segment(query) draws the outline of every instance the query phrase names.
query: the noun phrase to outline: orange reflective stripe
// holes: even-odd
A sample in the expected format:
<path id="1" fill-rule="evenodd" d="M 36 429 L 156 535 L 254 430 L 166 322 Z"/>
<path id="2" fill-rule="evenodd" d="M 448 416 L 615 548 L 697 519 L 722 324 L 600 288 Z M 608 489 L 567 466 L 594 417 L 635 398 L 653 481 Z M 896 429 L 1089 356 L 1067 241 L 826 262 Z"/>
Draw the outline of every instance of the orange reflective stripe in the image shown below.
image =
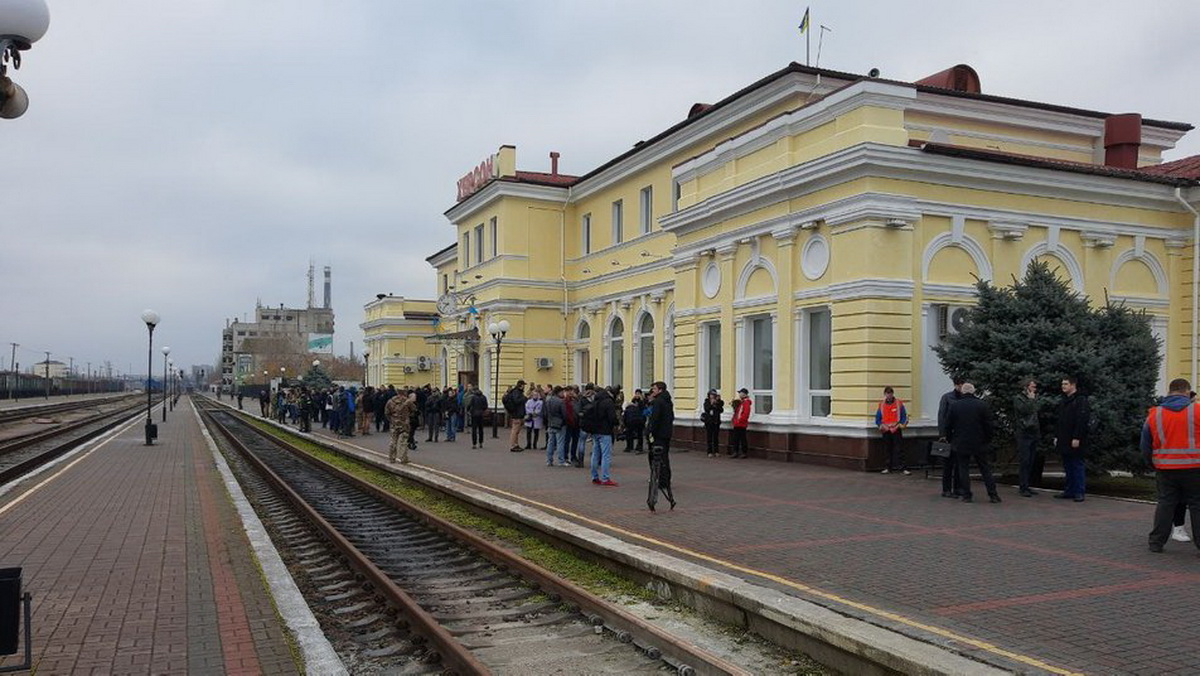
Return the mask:
<path id="1" fill-rule="evenodd" d="M 1197 432 L 1197 409 L 1194 403 L 1179 411 L 1169 411 L 1160 406 L 1154 408 L 1146 422 L 1150 426 L 1153 444 L 1152 462 L 1156 469 L 1170 470 L 1179 469 L 1200 469 L 1200 449 L 1196 446 Z M 1185 429 L 1179 429 L 1181 424 Z"/>

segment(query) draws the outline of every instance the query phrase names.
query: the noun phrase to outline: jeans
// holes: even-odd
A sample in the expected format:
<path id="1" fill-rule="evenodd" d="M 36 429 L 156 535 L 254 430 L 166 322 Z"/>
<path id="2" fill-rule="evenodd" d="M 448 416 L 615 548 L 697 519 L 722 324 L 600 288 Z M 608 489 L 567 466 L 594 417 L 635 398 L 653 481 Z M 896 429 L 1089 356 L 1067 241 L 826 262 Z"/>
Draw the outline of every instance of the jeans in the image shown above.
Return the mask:
<path id="1" fill-rule="evenodd" d="M 1038 436 L 1033 434 L 1018 433 L 1017 438 L 1017 448 L 1019 464 L 1019 490 L 1023 492 L 1029 491 L 1031 474 L 1037 450 Z"/>
<path id="2" fill-rule="evenodd" d="M 456 438 L 456 434 L 458 430 L 458 419 L 459 417 L 457 413 L 450 413 L 446 419 L 446 426 L 445 430 L 446 436 L 446 441 L 454 441 Z"/>
<path id="3" fill-rule="evenodd" d="M 1062 457 L 1066 478 L 1066 482 L 1063 493 L 1078 498 L 1084 497 L 1086 488 L 1085 465 L 1083 455 L 1079 453 L 1064 453 Z"/>
<path id="4" fill-rule="evenodd" d="M 561 428 L 547 428 L 546 433 L 547 444 L 546 447 L 546 459 L 547 465 L 553 465 L 556 453 L 558 454 L 560 463 L 566 463 L 566 446 L 563 437 Z"/>
<path id="5" fill-rule="evenodd" d="M 612 435 L 590 434 L 589 436 L 594 440 L 591 464 L 591 471 L 592 479 L 604 482 L 611 480 L 610 474 L 611 458 L 613 439 Z"/>
<path id="6" fill-rule="evenodd" d="M 575 463 L 582 460 L 583 456 L 579 451 L 580 435 L 580 429 L 577 427 L 566 427 L 563 441 L 564 453 L 570 463 Z"/>

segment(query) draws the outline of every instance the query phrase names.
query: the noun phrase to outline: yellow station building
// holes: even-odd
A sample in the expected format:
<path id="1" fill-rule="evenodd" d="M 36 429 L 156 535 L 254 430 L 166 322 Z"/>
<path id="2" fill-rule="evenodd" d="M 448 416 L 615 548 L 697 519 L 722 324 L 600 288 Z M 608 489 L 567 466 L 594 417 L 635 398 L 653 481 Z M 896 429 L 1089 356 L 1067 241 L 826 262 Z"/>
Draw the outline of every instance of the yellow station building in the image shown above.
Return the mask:
<path id="1" fill-rule="evenodd" d="M 939 396 L 950 387 L 931 348 L 956 326 L 956 311 L 973 303 L 975 277 L 1006 283 L 1032 260 L 1048 260 L 1081 293 L 1146 309 L 1167 356 L 1160 377 L 1196 374 L 1194 271 L 1200 168 L 1197 158 L 1162 164 L 1162 157 L 1192 126 L 982 94 L 974 70 L 961 65 L 912 84 L 802 66 L 794 63 L 711 105 L 693 104 L 685 119 L 580 177 L 558 173 L 556 152 L 549 172 L 518 171 L 515 147 L 504 146 L 458 182 L 458 201 L 446 213 L 457 242 L 428 258 L 437 273 L 439 324 L 422 346 L 434 369 L 425 382 L 479 381 L 489 395 L 516 382 L 621 384 L 627 392 L 663 379 L 675 394 L 678 445 L 702 442 L 698 418 L 701 399 L 713 387 L 729 401 L 742 386 L 752 392 L 751 452 L 759 456 L 869 469 L 882 461 L 872 417 L 884 386 L 891 384 L 908 408 L 914 432 L 932 432 Z M 498 363 L 488 325 L 502 318 L 510 323 Z"/>

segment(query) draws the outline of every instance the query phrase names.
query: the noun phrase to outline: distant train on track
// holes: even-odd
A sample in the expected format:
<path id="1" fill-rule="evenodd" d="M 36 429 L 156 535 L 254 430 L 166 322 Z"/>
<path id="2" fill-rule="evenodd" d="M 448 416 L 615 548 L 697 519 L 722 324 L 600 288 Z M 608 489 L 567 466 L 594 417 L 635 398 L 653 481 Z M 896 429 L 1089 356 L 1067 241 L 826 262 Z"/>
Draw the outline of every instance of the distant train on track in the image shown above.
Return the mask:
<path id="1" fill-rule="evenodd" d="M 45 377 L 32 374 L 6 372 L 0 374 L 0 400 L 13 398 L 24 399 L 43 398 L 49 392 L 49 396 L 59 396 L 69 394 L 99 393 L 106 392 L 121 392 L 126 390 L 128 383 L 121 379 L 81 378 L 49 378 L 49 391 Z M 161 383 L 153 380 L 152 387 L 155 391 L 161 390 Z"/>

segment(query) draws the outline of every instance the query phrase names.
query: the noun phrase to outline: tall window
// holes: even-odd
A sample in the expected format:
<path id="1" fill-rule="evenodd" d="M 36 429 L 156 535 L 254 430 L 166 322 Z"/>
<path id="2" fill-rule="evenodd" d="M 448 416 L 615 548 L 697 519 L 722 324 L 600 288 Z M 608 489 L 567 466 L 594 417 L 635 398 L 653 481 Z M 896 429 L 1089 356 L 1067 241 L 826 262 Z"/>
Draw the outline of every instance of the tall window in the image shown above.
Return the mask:
<path id="1" fill-rule="evenodd" d="M 483 262 L 484 248 L 484 227 L 482 223 L 475 227 L 475 263 L 479 264 Z"/>
<path id="2" fill-rule="evenodd" d="M 494 215 L 490 220 L 490 235 L 492 243 L 492 257 L 495 257 L 499 255 L 498 244 L 498 219 Z"/>
<path id="3" fill-rule="evenodd" d="M 608 385 L 623 385 L 623 359 L 624 355 L 623 340 L 623 323 L 619 318 L 614 320 L 611 326 L 609 346 L 609 358 L 610 372 Z"/>
<path id="4" fill-rule="evenodd" d="M 768 315 L 752 319 L 750 323 L 752 355 L 751 374 L 753 394 L 758 412 L 769 414 L 773 408 L 773 321 Z"/>
<path id="5" fill-rule="evenodd" d="M 591 253 L 591 221 L 592 215 L 588 213 L 583 215 L 581 225 L 581 255 L 587 255 Z"/>
<path id="6" fill-rule="evenodd" d="M 640 387 L 647 390 L 654 381 L 654 321 L 651 315 L 647 313 L 642 316 L 638 328 L 638 363 L 639 369 L 638 374 Z"/>
<path id="7" fill-rule="evenodd" d="M 442 292 L 445 293 L 449 291 L 448 274 L 442 274 Z"/>
<path id="8" fill-rule="evenodd" d="M 682 188 L 681 183 L 673 180 L 672 208 L 672 212 L 678 211 L 678 207 L 681 196 Z"/>
<path id="9" fill-rule="evenodd" d="M 583 384 L 591 381 L 591 358 L 588 343 L 590 339 L 590 325 L 585 322 L 580 325 L 578 332 L 577 339 L 582 343 L 583 347 L 576 350 L 576 375 L 575 382 Z"/>
<path id="10" fill-rule="evenodd" d="M 705 369 L 704 382 L 705 391 L 715 389 L 720 391 L 721 387 L 721 325 L 716 322 L 702 324 L 702 333 L 703 365 Z"/>
<path id="11" fill-rule="evenodd" d="M 640 207 L 639 211 L 640 217 L 641 234 L 648 234 L 652 228 L 653 192 L 653 186 L 647 186 L 640 191 L 639 199 Z"/>
<path id="12" fill-rule="evenodd" d="M 461 269 L 465 269 L 471 266 L 470 251 L 470 232 L 465 232 L 462 237 L 462 249 L 460 259 Z"/>
<path id="13" fill-rule="evenodd" d="M 612 203 L 612 244 L 615 245 L 623 242 L 623 200 L 618 200 Z"/>
<path id="14" fill-rule="evenodd" d="M 829 416 L 831 411 L 831 354 L 832 348 L 831 315 L 828 309 L 812 310 L 807 313 L 808 333 L 807 359 L 808 371 L 808 395 L 810 399 L 810 415 L 818 417 Z"/>

